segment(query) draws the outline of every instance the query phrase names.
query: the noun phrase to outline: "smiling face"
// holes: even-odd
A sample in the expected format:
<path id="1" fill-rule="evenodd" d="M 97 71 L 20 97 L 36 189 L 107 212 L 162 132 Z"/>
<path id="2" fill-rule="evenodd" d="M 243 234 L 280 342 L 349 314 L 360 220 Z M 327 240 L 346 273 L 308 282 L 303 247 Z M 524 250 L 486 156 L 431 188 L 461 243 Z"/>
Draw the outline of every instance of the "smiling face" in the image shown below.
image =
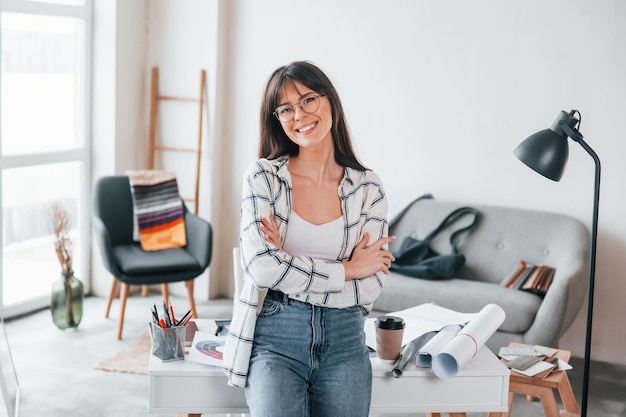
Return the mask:
<path id="1" fill-rule="evenodd" d="M 347 124 L 340 98 L 330 79 L 315 65 L 307 61 L 296 61 L 276 69 L 268 79 L 261 104 L 259 134 L 258 158 L 275 159 L 285 155 L 292 157 L 298 156 L 302 150 L 313 150 L 319 153 L 327 152 L 326 157 L 332 153 L 338 165 L 363 171 L 367 169 L 356 157 L 351 141 L 351 137 Z M 293 121 L 288 108 L 295 109 Z M 318 102 L 310 103 L 311 98 L 319 96 Z M 302 112 L 301 104 L 310 113 Z M 287 113 L 282 105 L 287 105 Z"/>
<path id="2" fill-rule="evenodd" d="M 322 96 L 296 80 L 294 83 L 286 83 L 281 91 L 279 107 L 286 105 L 292 107 L 294 111 L 293 120 L 285 122 L 280 122 L 285 133 L 291 141 L 300 146 L 302 152 L 303 148 L 316 149 L 327 146 L 333 147 L 331 130 L 333 121 L 330 103 L 326 97 Z M 303 111 L 300 104 L 318 96 L 319 107 L 316 111 L 309 113 Z"/>

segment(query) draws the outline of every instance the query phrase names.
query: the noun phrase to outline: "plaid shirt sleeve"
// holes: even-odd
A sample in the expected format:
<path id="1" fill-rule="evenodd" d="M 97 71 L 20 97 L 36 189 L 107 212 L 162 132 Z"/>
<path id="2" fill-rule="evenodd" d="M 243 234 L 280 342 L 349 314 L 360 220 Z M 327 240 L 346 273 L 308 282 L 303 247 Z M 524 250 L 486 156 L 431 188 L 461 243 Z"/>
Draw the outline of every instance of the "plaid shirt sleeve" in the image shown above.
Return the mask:
<path id="1" fill-rule="evenodd" d="M 224 366 L 229 385 L 245 387 L 249 360 L 253 341 L 257 310 L 262 303 L 268 289 L 278 290 L 288 294 L 298 293 L 307 296 L 304 301 L 333 308 L 342 308 L 359 305 L 368 311 L 382 289 L 384 276 L 382 272 L 364 279 L 345 281 L 345 272 L 341 262 L 349 259 L 354 248 L 362 238 L 365 232 L 369 233 L 371 243 L 387 234 L 387 202 L 379 177 L 371 171 L 361 172 L 346 168 L 345 175 L 339 188 L 344 220 L 344 238 L 341 252 L 337 260 L 331 261 L 302 257 L 292 257 L 265 241 L 259 228 L 261 216 L 268 217 L 272 210 L 279 227 L 280 236 L 284 239 L 291 210 L 291 184 L 287 166 L 288 158 L 271 161 L 260 159 L 246 171 L 242 195 L 241 228 L 240 246 L 245 277 L 238 305 L 234 312 L 224 354 Z"/>
<path id="2" fill-rule="evenodd" d="M 346 226 L 345 241 L 340 261 L 349 260 L 355 247 L 361 240 L 365 233 L 369 233 L 369 244 L 373 243 L 382 237 L 388 236 L 387 213 L 388 209 L 387 200 L 379 177 L 372 171 L 361 172 L 357 171 L 349 171 L 349 176 L 356 177 L 351 181 L 346 181 L 340 189 Z M 363 306 L 368 313 L 372 309 L 372 304 L 381 292 L 386 274 L 379 272 L 367 278 L 345 281 L 343 290 L 336 294 L 329 294 L 327 305 L 334 307 L 346 307 L 356 305 Z"/>

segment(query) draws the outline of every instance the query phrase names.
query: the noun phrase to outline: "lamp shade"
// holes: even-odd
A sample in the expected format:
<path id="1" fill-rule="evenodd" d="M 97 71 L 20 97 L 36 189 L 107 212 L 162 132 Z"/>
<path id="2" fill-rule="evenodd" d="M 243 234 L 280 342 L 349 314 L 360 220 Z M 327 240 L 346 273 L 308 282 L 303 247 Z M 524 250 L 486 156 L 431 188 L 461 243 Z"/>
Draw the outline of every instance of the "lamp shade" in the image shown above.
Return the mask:
<path id="1" fill-rule="evenodd" d="M 575 117 L 577 110 L 573 110 L 568 113 L 561 111 L 550 128 L 538 132 L 532 135 L 525 140 L 515 149 L 514 154 L 525 164 L 540 174 L 554 181 L 559 181 L 564 173 L 567 163 L 569 151 L 568 144 L 568 136 L 578 141 L 582 140 L 582 135 L 577 131 L 576 127 L 581 121 Z"/>
<path id="2" fill-rule="evenodd" d="M 568 138 L 566 134 L 559 134 L 550 129 L 544 129 L 530 136 L 526 139 L 515 149 L 514 154 L 524 163 L 529 167 L 540 174 L 554 181 L 559 181 L 565 171 L 569 155 Z"/>

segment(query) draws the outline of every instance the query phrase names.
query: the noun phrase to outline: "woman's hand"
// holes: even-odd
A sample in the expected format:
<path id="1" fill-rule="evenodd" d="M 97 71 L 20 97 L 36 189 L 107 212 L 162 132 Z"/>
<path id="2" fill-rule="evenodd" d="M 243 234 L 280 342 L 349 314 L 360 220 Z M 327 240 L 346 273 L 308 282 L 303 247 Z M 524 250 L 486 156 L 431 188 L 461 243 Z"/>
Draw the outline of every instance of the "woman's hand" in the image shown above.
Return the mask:
<path id="1" fill-rule="evenodd" d="M 380 272 L 389 273 L 390 264 L 395 260 L 391 252 L 382 247 L 396 239 L 395 236 L 384 237 L 379 239 L 368 247 L 369 236 L 366 232 L 362 239 L 356 247 L 353 252 L 350 260 L 343 263 L 345 271 L 346 280 L 365 278 Z"/>
<path id="2" fill-rule="evenodd" d="M 273 212 L 270 212 L 268 219 L 263 216 L 260 217 L 261 223 L 259 227 L 264 236 L 265 241 L 276 246 L 280 250 L 282 250 L 282 243 L 279 232 L 278 227 Z"/>

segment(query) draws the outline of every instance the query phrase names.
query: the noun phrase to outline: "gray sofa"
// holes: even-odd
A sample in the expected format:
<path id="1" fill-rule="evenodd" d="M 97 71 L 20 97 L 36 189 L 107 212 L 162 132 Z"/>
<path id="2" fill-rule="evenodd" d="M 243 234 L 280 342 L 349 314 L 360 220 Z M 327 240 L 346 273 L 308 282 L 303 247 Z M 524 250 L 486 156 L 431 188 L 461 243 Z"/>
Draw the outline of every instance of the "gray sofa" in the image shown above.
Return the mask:
<path id="1" fill-rule="evenodd" d="M 571 324 L 585 300 L 587 291 L 590 236 L 586 227 L 577 219 L 561 214 L 513 208 L 440 201 L 433 199 L 420 199 L 410 205 L 398 220 L 390 225 L 390 234 L 398 238 L 389 246 L 393 253 L 397 251 L 403 239 L 409 235 L 420 240 L 440 224 L 443 218 L 456 208 L 466 205 L 476 208 L 481 214 L 478 226 L 468 234 L 459 237 L 458 250 L 466 256 L 466 264 L 453 279 L 431 281 L 391 272 L 387 277 L 381 294 L 374 304 L 374 315 L 391 312 L 430 302 L 461 312 L 477 312 L 487 304 L 494 303 L 502 307 L 507 315 L 505 321 L 486 344 L 494 351 L 513 342 L 553 346 Z M 535 264 L 543 264 L 557 268 L 553 282 L 544 298 L 522 290 L 505 288 L 501 282 L 521 258 Z M 461 220 L 434 240 L 432 247 L 441 254 L 450 254 L 450 233 L 469 223 L 468 218 Z"/>

